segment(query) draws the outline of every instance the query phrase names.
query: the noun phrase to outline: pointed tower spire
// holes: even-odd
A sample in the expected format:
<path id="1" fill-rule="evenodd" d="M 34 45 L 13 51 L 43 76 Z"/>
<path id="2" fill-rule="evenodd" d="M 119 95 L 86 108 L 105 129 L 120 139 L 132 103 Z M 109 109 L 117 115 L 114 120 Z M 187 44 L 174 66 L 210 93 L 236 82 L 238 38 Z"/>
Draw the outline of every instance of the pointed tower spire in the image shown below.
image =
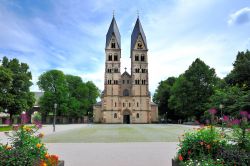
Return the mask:
<path id="1" fill-rule="evenodd" d="M 105 48 L 108 48 L 110 41 L 113 35 L 114 35 L 118 44 L 118 47 L 120 50 L 121 46 L 121 42 L 119 30 L 115 19 L 114 14 L 108 31 L 106 35 L 106 44 Z"/>
<path id="2" fill-rule="evenodd" d="M 131 38 L 131 52 L 135 46 L 137 40 L 139 36 L 140 35 L 141 35 L 143 42 L 145 46 L 145 49 L 147 49 L 147 44 L 146 37 L 143 30 L 142 26 L 140 22 L 139 15 L 138 17 L 132 33 Z"/>

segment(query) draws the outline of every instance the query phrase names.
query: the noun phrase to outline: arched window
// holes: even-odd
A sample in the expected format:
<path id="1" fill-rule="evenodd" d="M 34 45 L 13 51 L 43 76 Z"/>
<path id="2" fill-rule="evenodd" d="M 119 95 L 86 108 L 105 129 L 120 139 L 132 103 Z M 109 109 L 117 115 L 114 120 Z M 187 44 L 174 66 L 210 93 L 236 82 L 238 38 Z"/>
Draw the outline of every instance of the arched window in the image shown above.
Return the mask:
<path id="1" fill-rule="evenodd" d="M 118 61 L 118 55 L 116 53 L 114 56 L 114 61 Z"/>
<path id="2" fill-rule="evenodd" d="M 129 90 L 127 89 L 126 88 L 123 92 L 123 96 L 129 96 Z"/>
<path id="3" fill-rule="evenodd" d="M 145 61 L 145 57 L 142 53 L 141 57 L 141 61 Z"/>
<path id="4" fill-rule="evenodd" d="M 137 112 L 136 117 L 139 118 L 139 113 L 138 114 Z"/>
<path id="5" fill-rule="evenodd" d="M 114 113 L 114 118 L 117 118 L 117 113 Z"/>
<path id="6" fill-rule="evenodd" d="M 108 59 L 110 61 L 112 61 L 112 54 L 109 54 Z"/>
<path id="7" fill-rule="evenodd" d="M 135 56 L 135 61 L 139 61 L 139 55 L 137 53 Z"/>
<path id="8" fill-rule="evenodd" d="M 115 41 L 116 40 L 112 39 L 111 44 L 111 48 L 115 48 Z"/>

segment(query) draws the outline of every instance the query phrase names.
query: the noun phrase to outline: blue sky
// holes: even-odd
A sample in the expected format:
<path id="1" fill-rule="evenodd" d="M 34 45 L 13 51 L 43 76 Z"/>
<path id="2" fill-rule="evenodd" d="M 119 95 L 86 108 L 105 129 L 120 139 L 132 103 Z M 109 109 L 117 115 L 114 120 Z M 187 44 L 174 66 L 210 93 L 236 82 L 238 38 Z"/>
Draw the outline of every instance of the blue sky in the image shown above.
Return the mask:
<path id="1" fill-rule="evenodd" d="M 134 1 L 102 0 L 2 0 L 0 2 L 0 59 L 4 56 L 11 58 L 18 58 L 20 61 L 28 63 L 32 72 L 34 86 L 30 89 L 38 90 L 36 83 L 40 74 L 51 69 L 58 69 L 68 74 L 78 75 L 85 81 L 92 80 L 102 91 L 104 82 L 105 38 L 112 16 L 113 10 L 115 10 L 115 16 L 121 34 L 122 50 L 122 72 L 124 67 L 130 68 L 130 38 L 137 16 L 137 10 L 139 11 L 140 19 L 146 35 L 149 49 L 149 76 L 150 90 L 154 92 L 159 82 L 171 76 L 177 76 L 185 71 L 196 58 L 200 58 L 211 67 L 215 68 L 218 76 L 222 78 L 232 69 L 232 65 L 238 51 L 243 51 L 250 48 L 250 1 L 246 0 L 140 0 Z"/>

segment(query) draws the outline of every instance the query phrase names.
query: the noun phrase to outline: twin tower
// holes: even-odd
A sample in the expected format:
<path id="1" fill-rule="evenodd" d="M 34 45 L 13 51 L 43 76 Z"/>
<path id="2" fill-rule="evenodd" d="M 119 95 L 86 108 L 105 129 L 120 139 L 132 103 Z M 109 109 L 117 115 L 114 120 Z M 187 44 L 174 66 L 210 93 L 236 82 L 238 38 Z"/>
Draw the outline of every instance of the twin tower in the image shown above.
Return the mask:
<path id="1" fill-rule="evenodd" d="M 113 16 L 110 26 L 106 35 L 106 41 L 105 50 L 106 58 L 105 65 L 104 86 L 104 90 L 101 97 L 101 102 L 96 103 L 94 106 L 94 122 L 99 123 L 148 123 L 157 122 L 158 118 L 158 109 L 157 105 L 151 102 L 150 92 L 148 87 L 149 83 L 148 70 L 148 56 L 147 54 L 148 50 L 146 38 L 139 18 L 137 18 L 131 37 L 131 46 L 130 50 L 131 66 L 131 74 L 127 72 L 125 67 L 125 72 L 121 74 L 121 39 L 118 27 L 115 19 Z"/>

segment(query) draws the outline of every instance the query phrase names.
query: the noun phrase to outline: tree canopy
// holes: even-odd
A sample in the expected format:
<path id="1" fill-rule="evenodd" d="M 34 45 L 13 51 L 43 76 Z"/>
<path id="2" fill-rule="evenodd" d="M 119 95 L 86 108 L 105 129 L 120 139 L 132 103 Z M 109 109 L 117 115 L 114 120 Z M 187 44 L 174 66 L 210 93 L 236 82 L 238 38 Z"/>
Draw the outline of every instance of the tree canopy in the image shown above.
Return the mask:
<path id="1" fill-rule="evenodd" d="M 3 59 L 0 68 L 0 92 L 1 90 L 0 97 L 0 110 L 4 110 L 7 109 L 11 119 L 13 114 L 19 114 L 23 111 L 26 111 L 30 109 L 33 105 L 35 101 L 34 94 L 35 93 L 30 92 L 30 89 L 29 89 L 32 84 L 31 79 L 32 81 L 32 76 L 30 71 L 29 70 L 29 66 L 25 63 L 20 63 L 18 59 L 13 58 L 15 59 L 10 60 L 6 57 L 3 57 Z"/>
<path id="2" fill-rule="evenodd" d="M 42 74 L 39 78 L 38 85 L 40 89 L 44 91 L 44 96 L 40 100 L 41 109 L 43 114 L 47 114 L 53 111 L 55 102 L 58 106 L 58 115 L 68 116 L 73 117 L 81 117 L 84 115 L 92 114 L 92 107 L 96 100 L 99 95 L 99 91 L 97 87 L 91 82 L 83 82 L 81 78 L 77 76 L 71 75 L 65 75 L 62 71 L 56 70 L 51 70 Z"/>
<path id="3" fill-rule="evenodd" d="M 225 78 L 226 82 L 231 85 L 237 85 L 237 84 L 242 87 L 243 86 L 248 87 L 245 89 L 250 90 L 250 51 L 248 50 L 245 52 L 238 52 L 235 62 L 233 64 L 233 69 Z"/>
<path id="4" fill-rule="evenodd" d="M 223 110 L 216 116 L 220 116 L 223 114 L 234 116 L 238 115 L 239 110 L 250 110 L 250 53 L 248 50 L 244 52 L 238 52 L 235 62 L 233 64 L 233 70 L 223 79 L 218 78 L 216 75 L 215 70 L 211 68 L 198 58 L 192 63 L 188 69 L 175 80 L 173 84 L 168 83 L 168 79 L 172 80 L 172 77 L 170 77 L 166 80 L 160 82 L 153 99 L 159 106 L 159 112 L 163 115 L 166 111 L 171 113 L 173 117 L 168 117 L 174 119 L 179 118 L 186 119 L 189 117 L 196 117 L 199 121 L 203 116 L 205 117 L 209 109 L 213 108 L 220 109 L 220 105 L 223 105 Z"/>

